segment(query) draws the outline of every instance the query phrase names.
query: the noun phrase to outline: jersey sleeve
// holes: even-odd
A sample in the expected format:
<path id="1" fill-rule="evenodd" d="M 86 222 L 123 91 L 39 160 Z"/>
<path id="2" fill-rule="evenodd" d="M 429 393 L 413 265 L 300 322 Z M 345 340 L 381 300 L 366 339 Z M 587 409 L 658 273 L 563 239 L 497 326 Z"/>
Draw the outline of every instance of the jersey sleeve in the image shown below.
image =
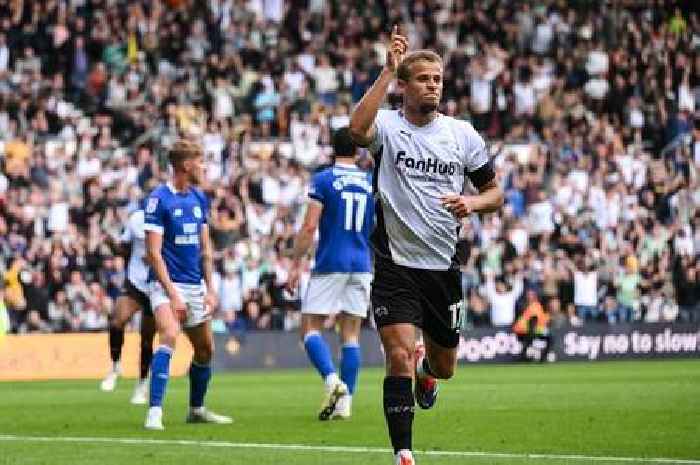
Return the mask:
<path id="1" fill-rule="evenodd" d="M 469 124 L 464 124 L 463 128 L 465 140 L 465 174 L 477 189 L 487 184 L 495 178 L 495 173 L 493 165 L 490 159 L 487 146 L 482 136 Z"/>
<path id="2" fill-rule="evenodd" d="M 203 191 L 197 191 L 199 200 L 203 211 L 202 223 L 207 225 L 211 206 L 209 198 Z"/>
<path id="3" fill-rule="evenodd" d="M 369 151 L 375 156 L 380 150 L 383 144 L 384 137 L 387 132 L 387 128 L 388 118 L 391 113 L 391 110 L 382 110 L 380 109 L 377 113 L 374 122 L 375 128 L 376 130 L 373 138 L 368 147 Z"/>
<path id="4" fill-rule="evenodd" d="M 130 215 L 128 223 L 128 228 L 130 236 L 129 241 L 134 239 L 145 240 L 145 225 L 144 210 L 136 210 Z"/>
<path id="5" fill-rule="evenodd" d="M 165 219 L 165 208 L 163 204 L 163 200 L 156 195 L 152 193 L 147 200 L 145 208 L 144 231 L 152 231 L 163 235 Z"/>
<path id="6" fill-rule="evenodd" d="M 322 171 L 313 175 L 309 188 L 308 196 L 312 199 L 316 200 L 322 203 L 324 203 L 326 195 L 325 182 L 325 171 Z"/>

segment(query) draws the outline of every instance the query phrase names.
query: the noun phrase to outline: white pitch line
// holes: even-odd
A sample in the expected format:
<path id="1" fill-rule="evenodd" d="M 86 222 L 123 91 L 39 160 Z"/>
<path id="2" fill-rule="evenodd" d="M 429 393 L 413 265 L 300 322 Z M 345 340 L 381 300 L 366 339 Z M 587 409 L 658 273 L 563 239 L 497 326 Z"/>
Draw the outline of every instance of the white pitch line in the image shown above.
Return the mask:
<path id="1" fill-rule="evenodd" d="M 321 446 L 296 444 L 239 443 L 223 441 L 202 441 L 170 439 L 125 438 L 105 437 L 52 437 L 5 435 L 0 435 L 0 441 L 33 442 L 103 443 L 141 445 L 175 445 L 207 447 L 262 449 L 332 452 L 356 454 L 373 453 L 390 454 L 391 450 L 386 448 L 345 446 Z M 496 452 L 464 451 L 413 451 L 416 455 L 439 456 L 473 458 L 492 458 L 526 460 L 564 460 L 590 462 L 614 462 L 667 464 L 700 465 L 700 459 L 684 459 L 641 457 L 599 456 L 590 456 L 575 454 L 502 453 Z"/>

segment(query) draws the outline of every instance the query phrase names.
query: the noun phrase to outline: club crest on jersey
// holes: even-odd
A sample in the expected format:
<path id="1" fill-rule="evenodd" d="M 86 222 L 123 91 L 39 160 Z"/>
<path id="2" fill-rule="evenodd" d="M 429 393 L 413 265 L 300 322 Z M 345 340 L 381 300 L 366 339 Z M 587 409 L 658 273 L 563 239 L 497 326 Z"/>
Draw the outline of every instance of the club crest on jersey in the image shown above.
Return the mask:
<path id="1" fill-rule="evenodd" d="M 158 203 L 158 198 L 149 198 L 146 207 L 146 213 L 154 213 L 156 210 Z"/>
<path id="2" fill-rule="evenodd" d="M 373 309 L 376 317 L 384 317 L 388 316 L 389 312 L 388 308 L 385 306 L 378 306 Z"/>
<path id="3" fill-rule="evenodd" d="M 199 219 L 202 218 L 202 211 L 200 207 L 198 206 L 194 206 L 193 209 L 193 213 L 194 217 Z"/>

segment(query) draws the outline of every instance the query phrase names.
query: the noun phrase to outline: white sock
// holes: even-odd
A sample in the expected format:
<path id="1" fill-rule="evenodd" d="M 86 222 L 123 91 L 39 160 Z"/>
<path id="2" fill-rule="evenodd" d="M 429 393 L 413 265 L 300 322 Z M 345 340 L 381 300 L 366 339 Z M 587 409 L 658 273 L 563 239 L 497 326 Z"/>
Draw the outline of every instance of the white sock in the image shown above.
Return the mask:
<path id="1" fill-rule="evenodd" d="M 325 380 L 324 380 L 326 387 L 330 387 L 340 382 L 340 378 L 338 377 L 337 373 L 333 372 L 326 376 Z"/>
<path id="2" fill-rule="evenodd" d="M 204 413 L 204 407 L 202 406 L 200 407 L 191 407 L 191 409 L 192 413 L 196 414 L 200 414 Z"/>
<path id="3" fill-rule="evenodd" d="M 155 412 L 159 412 L 162 413 L 162 407 L 160 406 L 153 406 L 149 407 L 149 413 Z"/>
<path id="4" fill-rule="evenodd" d="M 115 373 L 119 373 L 121 370 L 121 366 L 120 361 L 115 361 L 114 363 L 113 361 L 113 366 L 112 371 Z"/>

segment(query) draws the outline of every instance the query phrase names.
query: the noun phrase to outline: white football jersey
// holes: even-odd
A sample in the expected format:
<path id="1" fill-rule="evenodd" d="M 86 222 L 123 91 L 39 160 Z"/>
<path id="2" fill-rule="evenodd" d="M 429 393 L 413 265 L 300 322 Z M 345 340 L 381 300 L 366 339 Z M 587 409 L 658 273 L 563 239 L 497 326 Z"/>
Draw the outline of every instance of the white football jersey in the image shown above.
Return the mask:
<path id="1" fill-rule="evenodd" d="M 376 254 L 389 258 L 396 264 L 420 269 L 445 270 L 451 267 L 456 250 L 459 222 L 441 203 L 441 196 L 448 194 L 462 194 L 465 186 L 465 176 L 484 166 L 489 160 L 485 142 L 470 123 L 440 114 L 429 124 L 418 128 L 407 121 L 400 110 L 380 110 L 375 120 L 376 135 L 369 148 L 375 155 L 376 210 L 377 224 L 372 240 Z"/>
<path id="2" fill-rule="evenodd" d="M 137 209 L 130 214 L 120 240 L 131 243 L 131 252 L 127 269 L 127 279 L 139 290 L 146 293 L 148 289 L 147 283 L 148 279 L 149 268 L 145 261 L 146 253 L 145 235 L 144 224 L 145 224 L 144 213 L 143 209 Z"/>

